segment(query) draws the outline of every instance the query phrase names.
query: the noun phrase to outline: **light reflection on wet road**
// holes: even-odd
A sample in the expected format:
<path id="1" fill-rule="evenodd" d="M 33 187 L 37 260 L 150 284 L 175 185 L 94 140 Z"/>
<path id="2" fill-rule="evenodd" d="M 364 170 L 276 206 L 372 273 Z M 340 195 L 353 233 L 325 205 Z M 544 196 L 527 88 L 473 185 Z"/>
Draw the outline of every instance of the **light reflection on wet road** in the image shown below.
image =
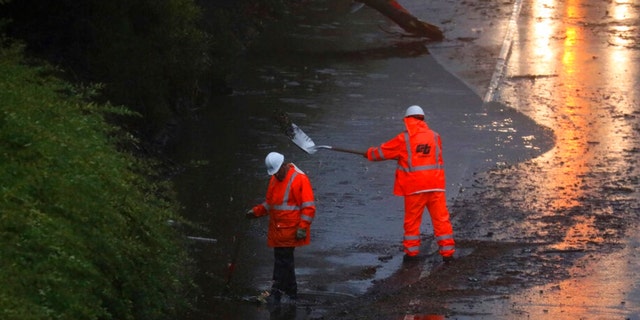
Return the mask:
<path id="1" fill-rule="evenodd" d="M 263 319 L 270 315 L 267 309 L 232 311 L 243 305 L 220 299 L 220 287 L 228 273 L 225 265 L 233 254 L 233 234 L 243 238 L 232 294 L 247 295 L 268 287 L 272 268 L 271 251 L 263 244 L 267 221 L 247 222 L 238 220 L 238 213 L 262 198 L 266 184 L 262 160 L 268 151 L 278 149 L 310 175 L 316 191 L 319 213 L 312 232 L 314 244 L 296 251 L 301 290 L 313 298 L 332 293 L 335 301 L 363 293 L 376 280 L 391 276 L 400 280 L 404 274 L 400 265 L 401 199 L 391 196 L 392 163 L 372 164 L 355 156 L 324 151 L 309 157 L 276 131 L 269 118 L 274 107 L 282 108 L 318 143 L 359 149 L 384 141 L 401 130 L 399 115 L 408 104 L 419 103 L 426 107 L 429 119 L 445 140 L 449 198 L 456 197 L 469 175 L 482 168 L 524 160 L 547 150 L 540 139 L 549 137 L 529 120 L 499 104 L 482 105 L 480 98 L 488 86 L 504 31 L 504 20 L 493 20 L 493 25 L 475 26 L 473 18 L 448 27 L 452 34 L 463 35 L 452 46 L 463 47 L 471 34 L 492 53 L 478 64 L 447 57 L 452 43 L 433 44 L 434 57 L 414 48 L 423 44 L 380 36 L 376 24 L 385 22 L 371 12 L 338 19 L 318 1 L 315 13 L 321 27 L 313 28 L 315 21 L 308 20 L 298 28 L 288 29 L 288 39 L 269 39 L 271 45 L 260 57 L 252 56 L 242 77 L 235 80 L 237 93 L 213 102 L 235 113 L 207 111 L 195 120 L 179 152 L 184 162 L 203 160 L 209 164 L 189 169 L 177 180 L 189 217 L 209 228 L 208 235 L 220 240 L 216 248 L 202 248 L 200 283 L 205 285 L 203 317 L 214 315 L 227 319 Z M 524 2 L 506 74 L 497 99 L 554 131 L 558 145 L 533 161 L 542 168 L 536 190 L 522 189 L 521 195 L 536 194 L 552 208 L 571 208 L 578 205 L 581 198 L 591 196 L 585 185 L 612 172 L 628 171 L 629 157 L 637 154 L 638 126 L 629 120 L 629 115 L 638 114 L 639 84 L 637 29 L 638 5 L 630 1 L 605 2 L 536 0 Z M 638 310 L 640 297 L 632 268 L 639 264 L 637 232 L 621 251 L 594 265 L 588 255 L 571 270 L 576 278 L 515 294 L 506 303 L 478 301 L 477 314 L 484 308 L 492 320 L 515 315 L 558 318 L 592 314 L 609 316 L 634 315 L 627 310 Z M 557 249 L 571 249 L 589 241 L 599 241 L 591 216 L 576 220 Z M 433 10 L 421 1 L 409 1 L 408 9 L 430 20 L 429 15 L 446 13 L 457 6 Z M 234 128 L 209 128 L 209 118 L 223 118 Z M 294 313 L 279 318 L 296 319 L 308 316 Z M 330 10 L 340 10 L 341 5 L 328 0 Z M 425 222 L 423 232 L 428 239 L 432 228 Z M 481 53 L 467 48 L 467 56 Z M 450 75 L 436 60 L 458 76 Z M 477 315 L 458 319 L 484 319 Z M 617 181 L 602 181 L 614 186 Z"/>
<path id="2" fill-rule="evenodd" d="M 501 98 L 508 104 L 531 117 L 538 123 L 553 128 L 558 143 L 551 151 L 532 161 L 548 169 L 542 171 L 537 190 L 526 191 L 548 200 L 549 207 L 548 216 L 568 208 L 579 207 L 582 198 L 594 196 L 589 190 L 601 188 L 593 179 L 600 179 L 600 184 L 624 186 L 624 175 L 634 171 L 628 153 L 638 148 L 638 122 L 628 121 L 638 116 L 640 69 L 637 32 L 639 8 L 633 1 L 598 2 L 575 0 L 564 1 L 535 0 L 528 1 L 519 22 L 520 27 L 509 65 L 507 86 Z M 637 221 L 628 221 L 632 227 L 622 245 L 625 249 L 594 263 L 591 254 L 569 271 L 574 277 L 568 280 L 533 289 L 511 297 L 505 314 L 512 314 L 516 311 L 533 318 L 573 319 L 585 317 L 634 319 L 640 316 L 640 291 L 637 284 L 638 244 Z M 580 248 L 587 242 L 605 242 L 592 217 L 586 215 L 567 230 L 565 240 L 555 247 L 560 250 Z M 619 216 L 624 212 L 611 208 L 607 214 Z"/>

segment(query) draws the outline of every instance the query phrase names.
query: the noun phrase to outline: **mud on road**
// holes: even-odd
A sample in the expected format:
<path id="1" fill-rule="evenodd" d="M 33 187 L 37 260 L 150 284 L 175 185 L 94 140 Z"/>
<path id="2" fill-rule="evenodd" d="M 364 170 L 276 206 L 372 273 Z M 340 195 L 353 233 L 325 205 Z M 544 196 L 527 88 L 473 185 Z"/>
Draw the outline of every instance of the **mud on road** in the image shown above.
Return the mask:
<path id="1" fill-rule="evenodd" d="M 535 177 L 544 170 L 533 161 L 477 175 L 473 185 L 450 210 L 458 215 L 454 220 L 458 238 L 457 247 L 462 256 L 451 264 L 442 265 L 437 257 L 427 257 L 421 265 L 404 265 L 398 273 L 376 285 L 368 294 L 338 311 L 338 316 L 345 319 L 395 319 L 404 314 L 429 314 L 454 315 L 460 313 L 445 307 L 455 302 L 477 304 L 484 300 L 509 299 L 509 295 L 520 290 L 582 276 L 580 267 L 599 259 L 607 259 L 608 253 L 622 249 L 627 230 L 638 222 L 638 201 L 631 196 L 638 181 L 638 174 L 631 176 L 625 175 L 603 186 L 603 182 L 612 179 L 609 173 L 593 173 L 583 177 L 582 187 L 588 191 L 575 201 L 580 204 L 570 207 L 553 206 L 549 204 L 558 197 L 536 193 L 541 181 Z M 402 276 L 421 276 L 426 265 L 428 274 L 413 284 L 398 289 L 389 284 L 396 282 L 403 283 Z M 466 310 L 466 316 L 482 315 Z M 629 162 L 630 168 L 638 164 L 636 159 Z M 629 152 L 636 158 L 638 150 Z"/>
<path id="2" fill-rule="evenodd" d="M 620 2 L 577 2 L 557 4 L 532 2 L 524 4 L 519 19 L 520 33 L 501 87 L 501 101 L 553 130 L 556 137 L 555 147 L 541 157 L 521 163 L 505 165 L 474 175 L 471 183 L 462 190 L 451 208 L 460 258 L 448 265 L 441 265 L 438 257 L 428 256 L 416 265 L 404 264 L 396 274 L 376 284 L 368 294 L 335 309 L 330 318 L 353 319 L 401 319 L 403 315 L 438 315 L 470 319 L 501 318 L 486 308 L 473 308 L 483 303 L 503 300 L 506 305 L 515 294 L 541 287 L 561 292 L 560 283 L 572 278 L 579 290 L 581 280 L 590 277 L 596 263 L 616 260 L 612 265 L 626 267 L 611 273 L 616 282 L 633 282 L 637 277 L 633 264 L 637 261 L 638 231 L 640 222 L 639 165 L 640 143 L 640 103 L 637 92 L 640 39 L 628 33 L 639 28 L 638 5 Z M 509 2 L 465 1 L 448 9 L 452 19 L 443 23 L 454 38 L 432 50 L 441 62 L 483 96 L 488 86 L 487 72 L 496 61 L 502 35 L 514 4 Z M 608 306 L 604 301 L 601 309 L 620 309 L 618 315 L 638 315 L 637 293 L 621 292 L 629 301 L 621 299 Z M 549 61 L 533 61 L 541 58 L 528 51 L 537 42 L 544 42 L 542 50 L 550 52 Z M 625 57 L 616 64 L 631 63 L 618 70 L 607 62 L 612 54 Z M 548 24 L 546 38 L 536 33 L 534 23 Z M 407 276 L 420 279 L 406 286 L 397 287 Z M 533 316 L 513 306 L 511 316 Z M 584 308 L 573 316 L 591 313 Z M 550 293 L 541 289 L 535 293 L 542 296 Z"/>
<path id="3" fill-rule="evenodd" d="M 457 194 L 450 207 L 457 243 L 457 260 L 445 266 L 430 247 L 420 261 L 401 264 L 389 277 L 380 275 L 382 269 L 392 269 L 401 254 L 395 244 L 374 244 L 352 250 L 366 253 L 387 268 L 363 264 L 351 265 L 331 274 L 327 265 L 320 265 L 320 275 L 308 275 L 297 306 L 288 306 L 270 315 L 273 319 L 401 319 L 406 315 L 437 315 L 461 319 L 508 319 L 531 318 L 576 319 L 587 313 L 584 309 L 560 317 L 563 311 L 533 314 L 517 300 L 526 292 L 553 299 L 558 292 L 565 294 L 566 279 L 575 280 L 577 291 L 583 289 L 581 281 L 592 276 L 595 262 L 617 281 L 630 284 L 618 290 L 633 290 L 637 296 L 620 293 L 603 302 L 603 295 L 590 297 L 591 301 L 619 312 L 614 317 L 595 313 L 596 318 L 630 318 L 640 314 L 640 291 L 636 285 L 638 256 L 639 192 L 640 114 L 638 86 L 639 70 L 638 6 L 626 1 L 523 1 L 524 5 L 518 19 L 518 31 L 496 101 L 525 115 L 554 133 L 555 145 L 541 156 L 519 163 L 500 163 L 491 170 L 474 174 Z M 444 42 L 428 44 L 429 53 L 449 71 L 465 82 L 482 98 L 490 86 L 515 3 L 508 1 L 469 0 L 460 2 L 443 1 L 438 4 L 422 1 L 406 1 L 406 7 L 417 16 L 444 27 L 446 38 Z M 326 288 L 328 283 L 348 283 L 353 281 L 374 282 L 373 288 L 361 296 L 322 294 L 333 291 Z M 318 194 L 323 197 L 354 201 L 353 206 L 364 207 L 352 194 Z M 228 300 L 220 299 L 208 306 L 206 317 L 219 311 Z M 229 318 L 239 318 L 239 307 L 229 301 Z M 250 265 L 261 274 L 269 274 L 271 266 Z M 491 307 L 507 305 L 507 316 L 498 315 Z M 608 282 L 596 283 L 595 290 L 605 291 Z M 218 264 L 210 263 L 202 269 L 213 271 Z M 432 240 L 426 236 L 423 246 L 433 247 Z M 628 13 L 618 20 L 618 11 L 626 8 Z M 349 189 L 351 185 L 340 183 L 334 187 Z M 319 142 L 330 138 L 315 133 Z M 271 261 L 264 253 L 257 261 Z M 318 175 L 314 183 L 322 184 L 323 176 Z M 255 314 L 265 315 L 260 306 Z M 259 179 L 251 176 L 248 183 Z"/>

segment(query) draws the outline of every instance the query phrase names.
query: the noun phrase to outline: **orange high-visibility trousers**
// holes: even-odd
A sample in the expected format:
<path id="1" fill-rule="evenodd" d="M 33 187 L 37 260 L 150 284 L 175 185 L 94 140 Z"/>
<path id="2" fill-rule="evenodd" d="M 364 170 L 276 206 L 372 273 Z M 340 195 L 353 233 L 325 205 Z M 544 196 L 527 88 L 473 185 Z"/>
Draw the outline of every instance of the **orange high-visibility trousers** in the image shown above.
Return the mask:
<path id="1" fill-rule="evenodd" d="M 439 191 L 426 192 L 409 195 L 404 196 L 405 213 L 404 222 L 404 238 L 403 243 L 405 255 L 414 256 L 418 254 L 420 249 L 420 227 L 425 206 L 429 212 L 434 230 L 434 234 L 438 245 L 440 255 L 444 257 L 452 257 L 455 251 L 455 242 L 453 236 L 453 231 L 448 210 L 446 204 L 445 192 Z"/>

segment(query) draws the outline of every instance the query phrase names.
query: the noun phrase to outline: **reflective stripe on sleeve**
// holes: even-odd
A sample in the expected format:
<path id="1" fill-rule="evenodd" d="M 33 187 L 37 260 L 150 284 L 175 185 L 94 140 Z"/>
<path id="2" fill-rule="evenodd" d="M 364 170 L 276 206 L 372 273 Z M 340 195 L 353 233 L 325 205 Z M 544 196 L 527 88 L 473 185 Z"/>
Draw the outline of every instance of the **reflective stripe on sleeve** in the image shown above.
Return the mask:
<path id="1" fill-rule="evenodd" d="M 277 205 L 272 207 L 275 210 L 284 210 L 282 211 L 289 210 L 300 210 L 300 208 L 299 206 L 285 205 Z"/>
<path id="2" fill-rule="evenodd" d="M 380 148 L 376 148 L 370 152 L 370 155 L 371 159 L 377 161 L 386 160 L 383 153 L 382 153 Z"/>
<path id="3" fill-rule="evenodd" d="M 308 202 L 303 202 L 301 206 L 301 208 L 312 207 L 310 206 L 315 206 L 315 202 L 314 201 L 310 201 Z"/>

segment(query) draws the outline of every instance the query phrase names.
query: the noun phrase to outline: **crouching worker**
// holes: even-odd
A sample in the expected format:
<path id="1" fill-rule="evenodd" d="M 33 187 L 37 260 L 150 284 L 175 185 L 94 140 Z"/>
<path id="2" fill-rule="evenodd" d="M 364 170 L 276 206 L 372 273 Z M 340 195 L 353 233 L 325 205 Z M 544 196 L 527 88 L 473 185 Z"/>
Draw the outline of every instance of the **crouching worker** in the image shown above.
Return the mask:
<path id="1" fill-rule="evenodd" d="M 274 259 L 273 282 L 270 294 L 274 302 L 279 303 L 284 292 L 294 302 L 297 298 L 297 285 L 295 272 L 294 255 L 294 248 L 310 244 L 310 227 L 315 215 L 315 208 L 314 195 L 310 181 L 305 173 L 292 163 L 284 164 L 284 156 L 276 152 L 272 152 L 267 155 L 265 162 L 267 169 L 267 173 L 271 176 L 268 187 L 265 201 L 246 212 L 247 218 L 269 216 L 269 224 L 267 236 L 267 246 L 274 248 Z"/>

